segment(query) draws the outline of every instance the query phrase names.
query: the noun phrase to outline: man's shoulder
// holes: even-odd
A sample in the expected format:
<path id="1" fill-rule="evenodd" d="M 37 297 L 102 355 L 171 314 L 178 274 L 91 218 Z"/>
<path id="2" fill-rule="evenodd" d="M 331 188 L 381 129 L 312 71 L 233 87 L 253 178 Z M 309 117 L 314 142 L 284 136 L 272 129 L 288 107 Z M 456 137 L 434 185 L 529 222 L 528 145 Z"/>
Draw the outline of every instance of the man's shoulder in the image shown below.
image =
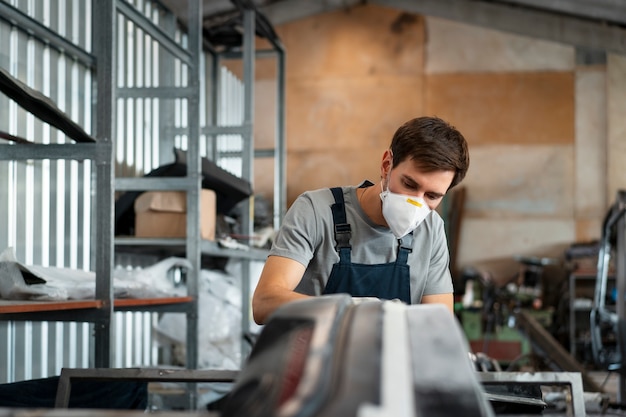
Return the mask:
<path id="1" fill-rule="evenodd" d="M 308 190 L 301 193 L 292 204 L 289 210 L 291 212 L 298 216 L 304 216 L 308 218 L 308 220 L 313 220 L 313 217 L 317 217 L 324 213 L 324 209 L 329 208 L 333 201 L 333 197 L 329 188 L 319 188 L 321 189 Z"/>
<path id="2" fill-rule="evenodd" d="M 334 198 L 331 189 L 334 188 L 340 188 L 344 194 L 350 190 L 354 188 L 354 186 L 339 186 L 333 187 L 321 188 L 313 190 L 309 190 L 302 193 L 298 198 L 308 200 L 314 205 L 323 204 L 325 205 L 334 203 Z"/>

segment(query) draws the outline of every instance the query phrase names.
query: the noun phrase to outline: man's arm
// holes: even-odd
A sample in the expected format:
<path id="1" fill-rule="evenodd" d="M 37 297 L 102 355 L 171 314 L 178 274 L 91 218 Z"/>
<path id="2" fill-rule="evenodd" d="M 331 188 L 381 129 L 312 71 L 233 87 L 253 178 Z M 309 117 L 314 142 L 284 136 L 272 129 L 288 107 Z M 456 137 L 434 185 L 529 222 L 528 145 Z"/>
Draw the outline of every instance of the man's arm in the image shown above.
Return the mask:
<path id="1" fill-rule="evenodd" d="M 446 294 L 441 294 L 423 295 L 421 302 L 423 304 L 428 304 L 435 303 L 444 304 L 449 310 L 454 315 L 454 298 L 452 293 L 448 293 Z"/>
<path id="2" fill-rule="evenodd" d="M 294 290 L 300 281 L 305 271 L 305 267 L 300 263 L 291 259 L 279 256 L 269 256 L 266 261 L 257 286 L 252 299 L 252 307 L 254 320 L 258 324 L 264 324 L 272 312 L 282 305 L 291 301 L 309 297 L 309 296 L 295 292 Z"/>

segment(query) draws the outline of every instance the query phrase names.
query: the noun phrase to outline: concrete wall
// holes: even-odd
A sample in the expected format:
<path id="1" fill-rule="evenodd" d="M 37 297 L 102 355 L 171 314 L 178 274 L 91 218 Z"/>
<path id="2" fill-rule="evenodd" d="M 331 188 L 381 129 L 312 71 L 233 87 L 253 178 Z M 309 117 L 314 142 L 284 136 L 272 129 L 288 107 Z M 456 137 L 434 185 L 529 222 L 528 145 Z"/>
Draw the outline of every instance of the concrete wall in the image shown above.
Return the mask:
<path id="1" fill-rule="evenodd" d="M 584 242 L 600 237 L 602 219 L 617 190 L 626 187 L 626 126 L 621 115 L 626 114 L 626 57 L 609 56 L 606 64 L 581 66 L 576 63 L 576 52 L 573 47 L 369 5 L 298 20 L 276 28 L 287 52 L 287 191 L 289 204 L 304 190 L 346 184 L 356 184 L 364 179 L 379 180 L 379 161 L 398 124 L 418 115 L 438 115 L 462 130 L 470 145 L 471 167 L 463 184 L 467 190 L 457 265 L 486 268 L 505 278 L 516 269 L 513 255 L 558 256 L 573 242 Z M 268 136 L 268 106 L 272 99 L 257 93 L 257 139 Z M 270 195 L 270 182 L 263 178 L 267 161 L 257 165 L 257 192 Z M 269 88 L 261 74 L 258 87 Z"/>

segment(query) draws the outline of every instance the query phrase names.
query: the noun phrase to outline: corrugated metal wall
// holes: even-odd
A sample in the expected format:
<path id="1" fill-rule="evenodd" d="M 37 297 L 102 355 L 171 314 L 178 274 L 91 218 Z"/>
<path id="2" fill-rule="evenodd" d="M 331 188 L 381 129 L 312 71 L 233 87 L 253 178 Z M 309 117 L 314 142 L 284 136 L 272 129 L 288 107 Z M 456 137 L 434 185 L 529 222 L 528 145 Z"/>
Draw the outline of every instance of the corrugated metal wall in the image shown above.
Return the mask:
<path id="1" fill-rule="evenodd" d="M 19 261 L 26 264 L 90 269 L 91 251 L 92 170 L 90 161 L 43 160 L 39 161 L 0 161 L 0 251 L 12 246 Z M 92 123 L 94 94 L 91 69 L 0 18 L 0 66 L 33 88 L 44 93 L 90 133 Z M 58 375 L 62 367 L 89 367 L 92 361 L 92 325 L 84 323 L 27 322 L 0 322 L 0 383 Z M 186 126 L 186 101 L 182 99 L 168 100 L 153 98 L 119 98 L 117 104 L 116 176 L 141 176 L 161 164 L 173 161 L 173 145 L 186 150 L 186 137 L 163 135 L 169 130 Z M 154 40 L 123 15 L 118 15 L 118 87 L 132 87 L 172 85 L 185 86 L 186 70 L 180 62 L 171 57 L 171 67 L 164 67 L 164 53 Z M 0 0 L 14 7 L 89 52 L 92 40 L 91 1 L 80 0 Z M 115 367 L 156 365 L 158 352 L 150 332 L 157 315 L 148 313 L 115 313 Z M 38 120 L 0 93 L 0 130 L 40 143 L 69 143 L 64 134 Z M 226 125 L 241 124 L 243 120 L 243 89 L 241 81 L 224 68 L 220 68 L 220 99 L 217 124 Z M 176 28 L 173 17 L 150 1 L 137 0 L 129 3 L 182 42 L 186 39 Z M 215 147 L 221 150 L 242 150 L 241 137 L 219 136 Z M 235 175 L 241 175 L 241 158 L 228 157 L 215 161 Z M 116 261 L 127 267 L 145 266 L 151 259 L 118 256 Z M 203 79 L 202 122 L 206 123 L 210 109 L 206 99 L 208 83 Z M 200 149 L 205 154 L 211 150 L 209 138 L 202 138 Z"/>
<path id="2" fill-rule="evenodd" d="M 23 263 L 86 269 L 90 267 L 90 252 L 91 162 L 44 160 L 40 161 L 1 161 L 0 167 L 0 249 L 13 247 L 17 258 Z M 56 104 L 89 132 L 91 128 L 92 72 L 82 64 L 45 44 L 16 27 L 0 20 L 0 65 L 22 81 L 53 99 Z M 58 374 L 62 366 L 83 367 L 88 365 L 90 353 L 89 345 L 90 325 L 86 323 L 20 323 L 0 323 L 0 381 L 9 382 Z M 91 18 L 90 1 L 13 1 L 9 3 L 84 49 L 89 50 L 91 42 Z M 0 129 L 39 143 L 70 143 L 63 133 L 38 120 L 5 96 L 0 94 Z"/>

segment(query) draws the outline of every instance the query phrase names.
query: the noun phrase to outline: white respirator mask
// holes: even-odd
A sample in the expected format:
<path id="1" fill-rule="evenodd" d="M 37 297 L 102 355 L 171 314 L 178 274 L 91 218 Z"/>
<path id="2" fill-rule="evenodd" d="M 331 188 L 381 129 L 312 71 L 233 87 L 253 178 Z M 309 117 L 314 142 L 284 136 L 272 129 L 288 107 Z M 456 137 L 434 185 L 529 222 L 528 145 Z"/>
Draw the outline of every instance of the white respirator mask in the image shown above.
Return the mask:
<path id="1" fill-rule="evenodd" d="M 387 185 L 387 190 L 383 190 L 382 183 L 380 197 L 382 201 L 382 213 L 389 227 L 396 238 L 400 239 L 415 229 L 425 218 L 429 214 L 431 210 L 422 198 L 403 194 L 394 193 L 389 190 Z"/>

